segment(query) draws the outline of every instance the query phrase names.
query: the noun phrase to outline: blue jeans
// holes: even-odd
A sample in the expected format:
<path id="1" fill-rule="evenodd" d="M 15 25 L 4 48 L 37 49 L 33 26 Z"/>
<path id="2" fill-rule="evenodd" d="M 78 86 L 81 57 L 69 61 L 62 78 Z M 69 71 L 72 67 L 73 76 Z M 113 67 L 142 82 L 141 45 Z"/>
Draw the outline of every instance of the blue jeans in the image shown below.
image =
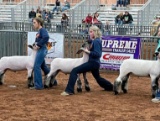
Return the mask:
<path id="1" fill-rule="evenodd" d="M 121 20 L 115 20 L 115 25 L 122 25 L 123 23 L 123 21 Z"/>
<path id="2" fill-rule="evenodd" d="M 65 6 L 62 8 L 62 12 L 71 8 L 68 7 L 65 7 Z"/>
<path id="3" fill-rule="evenodd" d="M 58 11 L 56 12 L 60 11 L 61 7 L 59 6 L 54 6 L 53 11 L 53 12 Z"/>
<path id="4" fill-rule="evenodd" d="M 108 91 L 112 91 L 113 89 L 113 84 L 101 77 L 100 78 L 99 70 L 100 64 L 96 62 L 88 61 L 90 62 L 87 62 L 77 67 L 76 67 L 71 71 L 69 79 L 67 86 L 65 90 L 67 93 L 72 94 L 74 93 L 74 86 L 76 82 L 77 78 L 77 74 L 85 72 L 87 72 L 91 71 L 92 74 L 96 80 L 99 85 L 103 88 Z"/>
<path id="5" fill-rule="evenodd" d="M 42 77 L 41 68 L 46 76 L 49 72 L 50 71 L 46 64 L 44 59 L 47 54 L 47 48 L 44 46 L 40 48 L 37 52 L 34 66 L 34 84 L 36 89 L 43 89 Z"/>
<path id="6" fill-rule="evenodd" d="M 117 0 L 117 8 L 119 4 L 121 7 L 122 5 L 125 6 L 127 5 L 128 1 L 129 0 Z"/>

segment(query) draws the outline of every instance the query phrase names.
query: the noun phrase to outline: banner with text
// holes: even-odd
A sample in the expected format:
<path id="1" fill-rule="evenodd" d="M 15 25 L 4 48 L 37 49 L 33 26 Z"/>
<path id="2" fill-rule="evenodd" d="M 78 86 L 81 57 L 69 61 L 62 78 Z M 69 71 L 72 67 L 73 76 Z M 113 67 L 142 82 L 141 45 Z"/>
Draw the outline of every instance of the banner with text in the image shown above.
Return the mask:
<path id="1" fill-rule="evenodd" d="M 63 58 L 64 56 L 64 36 L 63 34 L 55 33 L 49 33 L 49 41 L 47 45 L 48 52 L 45 58 L 46 64 L 50 64 L 53 59 L 59 57 L 59 58 Z M 36 35 L 37 32 L 28 32 L 28 45 L 32 45 L 35 41 Z M 28 55 L 32 54 L 31 53 L 31 49 L 29 47 L 28 49 Z"/>
<path id="2" fill-rule="evenodd" d="M 99 66 L 103 69 L 118 70 L 119 70 L 120 66 L 123 61 L 123 60 L 128 59 L 139 59 L 140 57 L 141 50 L 141 46 L 140 37 L 136 37 L 120 36 L 103 36 L 102 39 L 102 55 L 100 59 L 101 63 L 101 66 Z"/>

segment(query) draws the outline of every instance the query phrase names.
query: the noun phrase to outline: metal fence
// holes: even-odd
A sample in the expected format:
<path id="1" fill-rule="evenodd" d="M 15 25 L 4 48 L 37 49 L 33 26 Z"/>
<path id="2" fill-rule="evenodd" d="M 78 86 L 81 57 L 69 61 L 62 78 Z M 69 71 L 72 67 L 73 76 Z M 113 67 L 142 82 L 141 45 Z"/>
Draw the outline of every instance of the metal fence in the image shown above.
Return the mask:
<path id="1" fill-rule="evenodd" d="M 138 20 L 137 24 L 140 25 L 144 25 L 142 26 L 149 25 L 156 15 L 157 14 L 159 14 L 160 10 L 160 0 L 148 0 L 138 12 L 138 16 L 137 20 Z"/>
<path id="2" fill-rule="evenodd" d="M 8 30 L 10 31 L 0 31 L 0 57 L 6 56 L 19 55 L 27 55 L 27 32 L 14 31 Z M 65 49 L 64 56 L 66 58 L 71 58 L 80 57 L 83 55 L 76 55 L 76 53 L 81 46 L 83 42 L 87 40 L 88 36 L 89 35 L 86 35 L 82 36 L 81 34 L 71 33 L 65 33 L 64 36 L 64 51 Z M 154 59 L 153 55 L 157 46 L 157 40 L 160 39 L 156 37 L 152 37 L 138 36 L 142 39 L 140 39 L 141 43 L 141 59 L 153 60 Z M 134 37 L 138 37 L 136 36 L 130 36 L 130 38 Z"/>
<path id="3" fill-rule="evenodd" d="M 120 25 L 122 26 L 116 25 L 109 25 L 107 31 L 105 25 L 101 24 L 96 24 L 102 31 L 102 33 L 106 35 L 106 34 L 115 35 L 124 35 L 145 36 L 153 36 L 157 29 L 157 26 L 144 26 L 126 25 Z M 72 26 L 74 26 L 72 29 L 70 25 L 66 26 L 62 26 L 61 24 L 57 24 L 51 23 L 53 24 L 44 24 L 44 27 L 50 32 L 68 33 L 74 33 L 83 35 L 88 34 L 88 30 L 91 25 L 83 24 L 76 24 Z M 10 30 L 27 31 L 34 31 L 32 23 L 25 22 L 2 22 L 4 23 L 0 23 L 0 30 L 7 30 L 12 29 Z"/>
<path id="4" fill-rule="evenodd" d="M 27 45 L 26 47 L 27 43 L 27 34 L 26 32 L 22 32 L 11 30 L 13 31 L 0 31 L 0 58 L 4 56 L 22 55 L 26 55 L 27 53 L 26 54 Z"/>

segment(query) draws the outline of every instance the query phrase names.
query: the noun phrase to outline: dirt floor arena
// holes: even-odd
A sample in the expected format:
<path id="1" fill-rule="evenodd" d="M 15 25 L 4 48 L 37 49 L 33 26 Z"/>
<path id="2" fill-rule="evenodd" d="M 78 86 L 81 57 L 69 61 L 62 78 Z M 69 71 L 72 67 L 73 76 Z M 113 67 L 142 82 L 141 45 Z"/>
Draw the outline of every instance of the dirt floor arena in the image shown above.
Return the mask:
<path id="1" fill-rule="evenodd" d="M 64 91 L 68 80 L 68 75 L 60 73 L 57 77 L 58 82 L 58 86 L 51 88 L 53 89 L 37 90 L 32 90 L 28 89 L 26 85 L 27 75 L 26 71 L 15 72 L 7 71 L 5 78 L 5 84 L 0 87 L 0 121 L 160 121 L 160 104 L 155 104 L 151 102 L 151 94 L 150 79 L 145 77 L 139 77 L 131 76 L 129 83 L 129 92 L 126 94 L 121 93 L 120 95 L 115 96 L 113 92 L 103 91 L 98 85 L 95 81 L 90 73 L 87 74 L 87 78 L 89 79 L 91 90 L 91 92 L 87 92 L 83 89 L 83 93 L 77 93 L 77 91 L 75 95 L 64 97 L 59 94 Z M 113 82 L 118 75 L 118 73 L 105 72 L 101 72 L 101 76 Z"/>

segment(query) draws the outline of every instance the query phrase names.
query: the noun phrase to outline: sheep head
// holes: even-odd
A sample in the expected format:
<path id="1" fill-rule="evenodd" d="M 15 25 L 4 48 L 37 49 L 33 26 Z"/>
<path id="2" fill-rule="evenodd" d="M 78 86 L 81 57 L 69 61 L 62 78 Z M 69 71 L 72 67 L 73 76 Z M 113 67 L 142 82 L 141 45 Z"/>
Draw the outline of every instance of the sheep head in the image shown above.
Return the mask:
<path id="1" fill-rule="evenodd" d="M 80 49 L 78 50 L 76 54 L 81 54 L 79 53 L 83 52 L 84 47 L 85 48 L 88 48 L 89 45 L 88 42 L 86 42 L 82 44 Z"/>

